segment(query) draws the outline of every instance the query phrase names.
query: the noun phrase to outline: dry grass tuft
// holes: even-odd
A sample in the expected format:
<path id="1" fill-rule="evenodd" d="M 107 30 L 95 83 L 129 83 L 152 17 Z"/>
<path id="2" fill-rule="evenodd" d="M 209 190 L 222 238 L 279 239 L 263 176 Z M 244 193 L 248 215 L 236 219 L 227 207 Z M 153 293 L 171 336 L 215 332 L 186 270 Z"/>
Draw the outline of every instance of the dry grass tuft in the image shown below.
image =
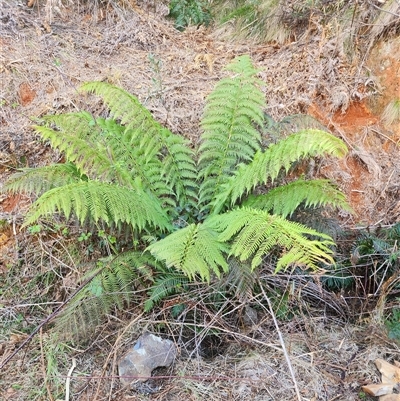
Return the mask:
<path id="1" fill-rule="evenodd" d="M 400 122 L 400 99 L 396 99 L 392 101 L 385 107 L 381 117 L 382 121 L 385 125 L 392 125 L 392 124 Z"/>

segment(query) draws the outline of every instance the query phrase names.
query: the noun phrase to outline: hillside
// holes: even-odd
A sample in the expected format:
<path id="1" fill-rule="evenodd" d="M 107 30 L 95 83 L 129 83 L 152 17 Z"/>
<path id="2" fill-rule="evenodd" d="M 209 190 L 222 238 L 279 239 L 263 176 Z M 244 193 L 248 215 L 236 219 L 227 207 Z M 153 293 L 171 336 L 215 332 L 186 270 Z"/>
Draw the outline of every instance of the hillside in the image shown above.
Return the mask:
<path id="1" fill-rule="evenodd" d="M 293 174 L 307 174 L 333 180 L 346 195 L 354 211 L 329 215 L 338 229 L 338 260 L 351 259 L 356 284 L 350 290 L 325 288 L 322 275 L 310 279 L 304 275 L 274 274 L 271 265 L 259 270 L 256 278 L 268 286 L 292 368 L 290 372 L 271 313 L 256 293 L 242 302 L 237 299 L 226 299 L 226 309 L 216 312 L 204 297 L 204 286 L 196 282 L 192 295 L 183 293 L 166 298 L 153 312 L 141 315 L 147 288 L 138 288 L 138 302 L 105 318 L 87 339 L 73 344 L 47 324 L 0 372 L 0 398 L 6 400 L 55 400 L 63 398 L 68 386 L 71 400 L 282 400 L 296 399 L 342 401 L 373 399 L 362 392 L 361 385 L 381 380 L 373 362 L 379 357 L 392 363 L 400 360 L 400 347 L 383 323 L 388 319 L 398 331 L 399 265 L 397 243 L 387 252 L 394 257 L 395 274 L 376 280 L 370 279 L 384 272 L 389 263 L 372 257 L 363 265 L 352 259 L 356 235 L 374 234 L 400 223 L 400 114 L 389 114 L 388 104 L 400 99 L 400 6 L 397 1 L 375 2 L 371 10 L 382 11 L 372 25 L 362 24 L 368 9 L 350 24 L 323 21 L 315 11 L 284 40 L 260 41 L 251 37 L 231 38 L 232 25 L 191 26 L 180 32 L 168 16 L 168 5 L 150 1 L 63 2 L 59 1 L 18 2 L 5 0 L 0 5 L 0 187 L 17 168 L 43 166 L 63 159 L 63 155 L 53 151 L 35 135 L 32 125 L 44 115 L 83 110 L 106 116 L 108 112 L 99 100 L 76 91 L 86 81 L 106 81 L 135 94 L 159 122 L 197 145 L 206 97 L 220 79 L 229 73 L 223 68 L 238 55 L 250 54 L 264 84 L 271 135 L 285 135 L 303 128 L 325 128 L 348 144 L 349 154 L 342 160 L 317 160 L 310 171 L 301 166 Z M 69 236 L 48 230 L 37 232 L 19 229 L 33 196 L 0 194 L 0 363 L 13 353 L 35 328 L 65 301 L 86 275 L 83 266 L 100 251 L 82 236 L 85 232 L 71 224 Z M 132 342 L 146 330 L 173 339 L 179 348 L 179 357 L 172 368 L 155 371 L 149 387 L 138 391 L 123 389 L 117 378 L 116 361 Z M 183 301 L 189 306 L 185 318 L 177 319 L 172 308 Z M 357 23 L 359 32 L 350 51 L 345 44 Z M 65 381 L 74 357 L 77 363 L 71 383 Z M 256 309 L 257 323 L 248 325 L 242 322 Z M 215 281 L 210 287 L 218 291 Z"/>

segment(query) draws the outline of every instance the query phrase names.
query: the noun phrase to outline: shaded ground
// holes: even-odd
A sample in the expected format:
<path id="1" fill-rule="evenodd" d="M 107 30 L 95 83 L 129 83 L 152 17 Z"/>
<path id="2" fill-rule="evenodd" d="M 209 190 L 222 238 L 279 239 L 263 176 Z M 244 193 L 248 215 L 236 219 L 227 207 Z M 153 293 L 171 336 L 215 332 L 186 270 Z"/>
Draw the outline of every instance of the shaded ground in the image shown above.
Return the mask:
<path id="1" fill-rule="evenodd" d="M 155 11 L 139 3 L 134 12 L 125 12 L 123 18 L 106 9 L 102 10 L 96 23 L 93 15 L 81 8 L 59 8 L 48 22 L 43 9 L 25 7 L 10 0 L 0 4 L 0 56 L 0 184 L 16 168 L 46 164 L 61 158 L 35 139 L 31 126 L 34 119 L 46 114 L 83 109 L 105 113 L 97 99 L 81 96 L 76 90 L 83 81 L 105 80 L 121 86 L 135 94 L 160 122 L 196 142 L 199 136 L 199 121 L 206 96 L 225 73 L 222 68 L 238 54 L 250 54 L 260 71 L 260 76 L 266 84 L 265 93 L 269 104 L 267 112 L 277 121 L 289 115 L 308 112 L 345 141 L 351 151 L 343 162 L 327 162 L 318 166 L 318 174 L 331 178 L 345 191 L 355 211 L 355 215 L 343 214 L 340 221 L 348 227 L 386 225 L 400 221 L 400 158 L 398 152 L 400 133 L 399 124 L 383 125 L 380 116 L 388 103 L 400 95 L 400 38 L 381 41 L 374 48 L 366 65 L 355 56 L 351 62 L 331 45 L 336 38 L 314 28 L 312 41 L 293 43 L 285 46 L 222 42 L 204 28 L 190 28 L 180 34 L 164 16 L 164 8 Z M 170 317 L 170 306 L 165 305 L 160 312 L 135 321 L 141 310 L 133 308 L 124 315 L 108 316 L 109 323 L 101 333 L 78 349 L 70 348 L 45 330 L 0 373 L 1 398 L 12 400 L 42 400 L 63 397 L 65 378 L 74 356 L 77 360 L 76 379 L 71 380 L 71 400 L 137 399 L 152 400 L 210 399 L 215 400 L 295 400 L 294 386 L 268 311 L 254 298 L 248 302 L 259 310 L 259 321 L 251 327 L 237 325 L 238 315 L 234 314 L 224 321 L 207 314 L 207 306 L 201 304 L 203 316 L 208 317 L 207 330 L 216 329 L 221 333 L 217 342 L 201 346 L 195 336 L 191 345 L 180 333 L 182 324 Z M 391 361 L 400 358 L 399 347 L 387 338 L 383 329 L 366 315 L 358 320 L 350 313 L 339 316 L 331 310 L 347 308 L 340 294 L 325 294 L 321 288 L 314 287 L 311 302 L 295 312 L 295 317 L 280 323 L 299 389 L 304 400 L 360 400 L 360 385 L 380 380 L 372 363 L 378 357 Z M 0 253 L 1 290 L 0 295 L 0 358 L 6 358 L 36 325 L 51 312 L 73 283 L 67 273 L 53 303 L 38 304 L 47 287 L 33 281 L 37 271 L 60 271 L 55 267 L 61 257 L 56 251 L 59 238 L 41 238 L 35 242 L 26 232 L 19 233 L 19 225 L 30 199 L 0 194 Z M 115 362 L 130 342 L 147 329 L 174 338 L 181 351 L 181 357 L 171 370 L 155 373 L 169 378 L 155 380 L 155 394 L 142 394 L 121 389 L 116 378 Z M 53 381 L 46 382 L 46 371 L 52 354 L 59 364 L 57 394 Z M 74 271 L 73 254 L 63 262 L 70 274 Z M 299 284 L 292 296 L 301 298 L 308 290 Z M 273 282 L 274 278 L 267 269 L 260 272 L 260 278 Z M 187 358 L 193 349 L 199 349 L 197 358 Z M 217 347 L 216 356 L 203 350 Z M 298 123 L 294 122 L 287 131 L 298 129 Z"/>

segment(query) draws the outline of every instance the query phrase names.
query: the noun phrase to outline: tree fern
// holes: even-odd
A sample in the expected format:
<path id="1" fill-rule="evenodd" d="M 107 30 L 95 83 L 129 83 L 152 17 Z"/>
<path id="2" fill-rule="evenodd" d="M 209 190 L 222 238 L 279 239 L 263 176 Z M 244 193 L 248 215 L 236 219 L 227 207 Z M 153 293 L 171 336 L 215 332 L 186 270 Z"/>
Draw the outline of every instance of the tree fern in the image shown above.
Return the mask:
<path id="1" fill-rule="evenodd" d="M 257 72 L 247 55 L 233 61 L 227 68 L 232 76 L 222 80 L 208 98 L 201 125 L 203 130 L 200 147 L 194 152 L 184 138 L 161 126 L 135 97 L 122 89 L 104 82 L 85 83 L 81 90 L 99 95 L 110 110 L 111 118 L 95 118 L 86 112 L 44 117 L 45 125 L 36 127 L 42 138 L 64 154 L 67 164 L 25 170 L 12 177 L 5 190 L 37 192 L 40 196 L 29 210 L 24 225 L 34 223 L 43 216 L 59 213 L 68 218 L 76 218 L 81 224 L 102 222 L 109 226 L 130 226 L 130 245 L 149 261 L 146 265 L 162 274 L 149 292 L 150 300 L 145 304 L 146 310 L 169 294 L 174 284 L 182 285 L 190 280 L 200 278 L 207 281 L 227 273 L 235 260 L 234 269 L 240 271 L 241 267 L 246 278 L 234 285 L 247 293 L 251 285 L 248 274 L 262 263 L 264 255 L 273 252 L 279 256 L 276 271 L 296 264 L 314 268 L 324 263 L 332 263 L 332 238 L 300 224 L 285 220 L 302 204 L 311 207 L 328 205 L 347 208 L 343 194 L 326 180 L 307 181 L 303 179 L 279 187 L 279 178 L 301 159 L 326 155 L 342 157 L 348 149 L 341 140 L 321 130 L 305 129 L 291 135 L 264 149 L 260 146 L 265 102 Z M 109 313 L 112 304 L 121 307 L 131 299 L 126 291 L 136 279 L 141 258 L 136 253 L 122 264 L 107 265 L 70 306 L 78 308 L 79 313 L 70 318 L 77 320 L 98 313 Z M 265 182 L 276 187 L 265 194 L 255 195 L 251 192 Z M 125 294 L 117 299 L 112 294 L 121 294 L 122 289 Z"/>

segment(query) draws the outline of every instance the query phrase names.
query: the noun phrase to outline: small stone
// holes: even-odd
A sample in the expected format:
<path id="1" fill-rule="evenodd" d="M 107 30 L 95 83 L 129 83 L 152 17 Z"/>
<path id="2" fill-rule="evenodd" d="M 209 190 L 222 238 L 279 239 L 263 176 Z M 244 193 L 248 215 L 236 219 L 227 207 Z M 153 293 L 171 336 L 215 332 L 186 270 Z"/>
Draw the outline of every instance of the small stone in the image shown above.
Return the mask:
<path id="1" fill-rule="evenodd" d="M 390 394 L 393 392 L 393 384 L 368 384 L 370 385 L 362 386 L 362 390 L 369 395 L 376 396 L 380 396 Z"/>
<path id="2" fill-rule="evenodd" d="M 133 348 L 124 355 L 118 362 L 118 369 L 121 383 L 126 386 L 134 383 L 147 381 L 151 376 L 151 372 L 158 367 L 167 367 L 172 364 L 176 356 L 177 351 L 173 342 L 159 337 L 149 333 L 144 333 L 137 341 Z"/>
<path id="3" fill-rule="evenodd" d="M 246 305 L 244 309 L 244 313 L 242 319 L 243 317 L 243 322 L 244 326 L 249 327 L 251 327 L 257 324 L 258 322 L 258 318 L 257 311 L 253 308 L 247 305 Z"/>
<path id="4" fill-rule="evenodd" d="M 400 394 L 387 394 L 389 395 L 384 395 L 379 397 L 379 401 L 400 401 Z"/>

